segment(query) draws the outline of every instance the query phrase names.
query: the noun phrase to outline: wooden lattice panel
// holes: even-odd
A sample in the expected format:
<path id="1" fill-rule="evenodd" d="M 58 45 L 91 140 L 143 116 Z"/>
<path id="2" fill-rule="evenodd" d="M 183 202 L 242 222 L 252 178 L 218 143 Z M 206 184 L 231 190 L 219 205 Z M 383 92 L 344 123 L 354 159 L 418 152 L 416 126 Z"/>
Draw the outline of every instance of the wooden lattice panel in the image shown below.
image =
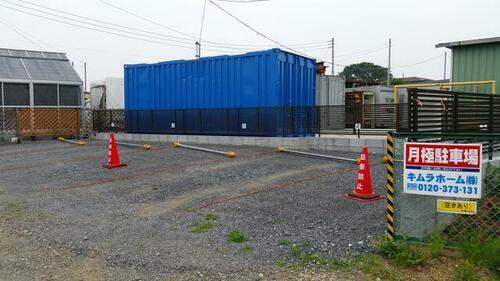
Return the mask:
<path id="1" fill-rule="evenodd" d="M 31 136 L 50 136 L 52 137 L 78 135 L 79 133 L 79 109 L 37 109 L 18 109 L 19 134 L 24 137 Z"/>

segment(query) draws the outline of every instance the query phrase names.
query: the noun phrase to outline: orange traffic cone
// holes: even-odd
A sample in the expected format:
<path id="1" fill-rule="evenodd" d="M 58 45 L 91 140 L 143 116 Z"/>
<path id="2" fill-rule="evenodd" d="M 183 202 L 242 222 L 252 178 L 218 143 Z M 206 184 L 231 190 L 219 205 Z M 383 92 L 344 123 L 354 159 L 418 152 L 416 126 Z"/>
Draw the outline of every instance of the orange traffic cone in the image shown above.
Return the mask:
<path id="1" fill-rule="evenodd" d="M 345 198 L 366 202 L 378 200 L 383 198 L 383 196 L 375 194 L 373 191 L 370 171 L 368 155 L 368 148 L 363 145 L 361 157 L 359 160 L 356 187 L 351 193 L 345 194 Z"/>
<path id="2" fill-rule="evenodd" d="M 122 163 L 120 160 L 118 151 L 117 147 L 115 143 L 115 138 L 113 132 L 110 133 L 109 142 L 109 148 L 108 159 L 107 163 L 102 166 L 105 167 L 109 169 L 121 167 L 126 166 L 126 164 Z"/>

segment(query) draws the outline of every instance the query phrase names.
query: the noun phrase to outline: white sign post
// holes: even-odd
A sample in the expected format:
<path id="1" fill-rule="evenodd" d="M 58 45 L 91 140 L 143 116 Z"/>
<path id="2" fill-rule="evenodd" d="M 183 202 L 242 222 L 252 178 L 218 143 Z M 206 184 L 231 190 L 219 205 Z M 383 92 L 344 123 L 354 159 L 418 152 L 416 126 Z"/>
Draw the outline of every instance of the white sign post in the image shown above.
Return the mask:
<path id="1" fill-rule="evenodd" d="M 405 143 L 404 156 L 404 193 L 436 196 L 470 198 L 481 198 L 482 172 L 482 144 L 453 144 L 431 143 Z"/>

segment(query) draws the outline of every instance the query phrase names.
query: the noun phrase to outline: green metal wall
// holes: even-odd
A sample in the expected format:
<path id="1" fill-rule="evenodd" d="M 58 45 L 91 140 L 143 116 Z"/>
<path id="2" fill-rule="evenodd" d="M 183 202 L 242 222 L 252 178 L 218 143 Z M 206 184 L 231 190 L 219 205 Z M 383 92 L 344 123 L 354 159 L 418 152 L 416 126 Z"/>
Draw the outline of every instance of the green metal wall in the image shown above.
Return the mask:
<path id="1" fill-rule="evenodd" d="M 499 93 L 500 81 L 500 42 L 492 43 L 454 47 L 453 49 L 452 64 L 452 78 L 453 82 L 473 81 L 482 80 L 496 80 L 497 86 L 496 92 Z M 472 92 L 491 93 L 491 86 L 459 86 L 453 88 L 454 90 Z"/>

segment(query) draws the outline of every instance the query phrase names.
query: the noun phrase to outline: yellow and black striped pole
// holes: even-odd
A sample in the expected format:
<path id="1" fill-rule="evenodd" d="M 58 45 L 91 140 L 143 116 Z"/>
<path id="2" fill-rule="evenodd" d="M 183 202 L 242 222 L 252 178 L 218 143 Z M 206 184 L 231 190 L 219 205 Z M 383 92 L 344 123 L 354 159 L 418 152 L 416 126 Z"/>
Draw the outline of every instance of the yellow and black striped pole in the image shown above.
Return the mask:
<path id="1" fill-rule="evenodd" d="M 387 153 L 386 157 L 387 163 L 387 219 L 387 236 L 386 234 L 388 240 L 394 240 L 394 197 L 393 199 L 394 193 L 394 178 L 393 174 L 394 168 L 394 156 L 393 152 L 394 148 L 394 132 L 387 132 Z"/>

